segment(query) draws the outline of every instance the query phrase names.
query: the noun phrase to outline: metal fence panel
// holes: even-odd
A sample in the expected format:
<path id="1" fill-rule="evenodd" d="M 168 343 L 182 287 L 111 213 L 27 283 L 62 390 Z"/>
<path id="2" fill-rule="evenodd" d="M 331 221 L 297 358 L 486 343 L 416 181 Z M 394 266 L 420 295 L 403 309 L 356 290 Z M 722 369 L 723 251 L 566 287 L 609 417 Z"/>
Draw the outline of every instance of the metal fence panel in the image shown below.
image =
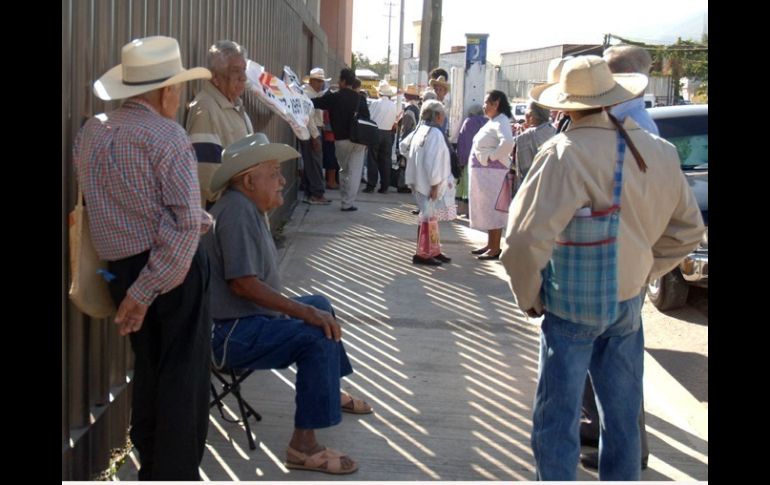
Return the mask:
<path id="1" fill-rule="evenodd" d="M 303 75 L 309 66 L 322 65 L 331 72 L 338 72 L 344 62 L 327 53 L 327 38 L 318 24 L 316 14 L 301 0 L 62 0 L 62 207 L 61 211 L 62 245 L 61 261 L 62 357 L 62 480 L 87 480 L 108 466 L 109 449 L 125 444 L 130 408 L 130 378 L 133 366 L 133 357 L 128 339 L 119 336 L 112 322 L 86 318 L 70 305 L 67 296 L 69 276 L 67 215 L 74 205 L 76 189 L 71 152 L 73 140 L 83 123 L 94 114 L 115 109 L 120 102 L 103 102 L 92 94 L 92 82 L 119 62 L 122 46 L 134 38 L 156 35 L 173 36 L 179 41 L 185 67 L 205 66 L 208 47 L 217 40 L 230 39 L 240 43 L 247 49 L 249 58 L 263 65 L 274 74 L 281 75 L 284 64 Z M 271 140 L 294 145 L 295 138 L 288 124 L 274 115 L 248 92 L 243 100 L 256 130 L 265 132 Z M 287 183 L 285 206 L 270 216 L 274 225 L 285 219 L 297 197 L 296 162 L 282 164 Z M 186 84 L 182 92 L 183 105 L 187 104 L 201 88 L 201 81 Z M 186 113 L 181 108 L 176 119 L 183 125 Z"/>

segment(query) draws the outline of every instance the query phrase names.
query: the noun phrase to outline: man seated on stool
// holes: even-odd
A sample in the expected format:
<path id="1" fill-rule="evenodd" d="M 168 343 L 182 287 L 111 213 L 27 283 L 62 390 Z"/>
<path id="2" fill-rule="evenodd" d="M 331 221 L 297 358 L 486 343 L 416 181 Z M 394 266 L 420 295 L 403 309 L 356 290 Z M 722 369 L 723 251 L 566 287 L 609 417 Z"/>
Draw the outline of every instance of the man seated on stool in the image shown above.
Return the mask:
<path id="1" fill-rule="evenodd" d="M 215 219 L 215 228 L 201 241 L 211 261 L 211 314 L 214 319 L 212 334 L 212 348 L 215 366 L 242 369 L 261 369 L 284 368 L 297 363 L 295 427 L 287 452 L 287 467 L 337 474 L 353 473 L 359 467 L 349 456 L 321 445 L 316 440 L 314 430 L 338 424 L 341 420 L 341 410 L 358 414 L 372 413 L 372 408 L 365 402 L 340 393 L 339 378 L 353 372 L 341 340 L 342 331 L 329 301 L 323 296 L 313 295 L 289 299 L 281 294 L 276 248 L 268 226 L 267 213 L 283 204 L 282 191 L 286 182 L 279 169 L 281 162 L 298 157 L 299 153 L 287 145 L 270 142 L 263 133 L 254 133 L 232 144 L 223 151 L 221 167 L 213 174 L 210 188 L 213 193 L 225 191 L 210 211 Z"/>

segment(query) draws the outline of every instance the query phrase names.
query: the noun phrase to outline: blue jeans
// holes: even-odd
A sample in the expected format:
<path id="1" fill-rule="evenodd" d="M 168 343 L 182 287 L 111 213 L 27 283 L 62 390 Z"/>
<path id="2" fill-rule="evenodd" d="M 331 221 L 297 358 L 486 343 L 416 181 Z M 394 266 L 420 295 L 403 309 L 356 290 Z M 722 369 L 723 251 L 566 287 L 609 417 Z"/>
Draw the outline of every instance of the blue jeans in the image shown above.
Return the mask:
<path id="1" fill-rule="evenodd" d="M 605 327 L 584 325 L 562 319 L 546 311 L 542 326 L 539 365 L 539 376 L 533 412 L 533 429 L 531 441 L 539 480 L 575 480 L 580 451 L 579 429 L 581 405 L 586 373 L 590 375 L 595 390 L 601 426 L 599 454 L 599 475 L 601 480 L 640 480 L 640 436 L 638 418 L 642 401 L 644 344 L 641 315 L 644 292 L 637 297 L 621 302 L 617 321 Z"/>
<path id="2" fill-rule="evenodd" d="M 297 363 L 295 427 L 302 429 L 314 429 L 327 427 L 338 424 L 341 420 L 340 378 L 352 373 L 352 368 L 342 343 L 326 338 L 321 328 L 307 324 L 302 320 L 291 318 L 274 318 L 258 315 L 236 319 L 216 321 L 212 333 L 212 347 L 215 364 L 221 363 L 226 346 L 224 367 L 232 368 L 263 369 L 286 368 L 293 363 Z M 293 299 L 300 302 L 334 314 L 330 302 L 323 296 L 311 295 Z"/>

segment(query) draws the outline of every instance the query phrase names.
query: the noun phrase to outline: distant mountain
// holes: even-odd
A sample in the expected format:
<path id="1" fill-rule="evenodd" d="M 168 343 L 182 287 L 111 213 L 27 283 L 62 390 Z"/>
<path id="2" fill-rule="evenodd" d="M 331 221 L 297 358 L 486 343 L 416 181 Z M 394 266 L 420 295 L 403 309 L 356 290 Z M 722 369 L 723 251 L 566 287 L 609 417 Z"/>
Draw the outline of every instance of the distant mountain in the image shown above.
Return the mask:
<path id="1" fill-rule="evenodd" d="M 654 25 L 643 26 L 632 32 L 625 35 L 621 34 L 616 34 L 622 37 L 627 37 L 631 40 L 637 40 L 649 43 L 670 44 L 674 43 L 679 38 L 686 40 L 700 41 L 703 33 L 708 33 L 708 10 L 702 10 L 677 20 L 667 21 L 666 19 L 662 19 Z"/>

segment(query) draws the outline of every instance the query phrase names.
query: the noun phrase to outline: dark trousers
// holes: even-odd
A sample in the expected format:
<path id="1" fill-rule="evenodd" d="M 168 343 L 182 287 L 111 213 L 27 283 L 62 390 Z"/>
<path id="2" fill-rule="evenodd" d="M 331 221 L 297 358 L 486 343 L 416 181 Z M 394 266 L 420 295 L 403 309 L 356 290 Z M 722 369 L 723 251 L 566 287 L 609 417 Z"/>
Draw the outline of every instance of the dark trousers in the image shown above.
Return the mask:
<path id="1" fill-rule="evenodd" d="M 389 130 L 378 130 L 378 143 L 369 147 L 369 156 L 367 160 L 367 187 L 374 188 L 377 184 L 379 173 L 380 190 L 386 191 L 390 185 L 391 165 L 391 155 L 393 139 L 393 133 Z"/>
<path id="2" fill-rule="evenodd" d="M 177 481 L 200 480 L 198 468 L 203 456 L 208 426 L 211 324 L 208 300 L 209 270 L 208 260 L 203 249 L 199 246 L 184 282 L 169 292 L 158 296 L 148 309 L 141 330 L 129 335 L 135 356 L 130 437 L 139 454 L 140 468 L 138 475 L 139 480 L 172 480 Z M 109 270 L 117 277 L 109 284 L 112 298 L 118 306 L 148 261 L 149 251 L 125 259 L 108 263 Z"/>
<path id="3" fill-rule="evenodd" d="M 316 197 L 322 197 L 325 192 L 325 187 L 323 169 L 322 153 L 320 150 L 317 152 L 313 150 L 311 140 L 299 140 L 300 150 L 304 164 L 303 177 L 303 183 L 306 195 Z M 318 142 L 320 148 L 321 142 L 319 137 Z"/>
<path id="4" fill-rule="evenodd" d="M 590 377 L 586 377 L 583 400 L 580 430 L 581 444 L 598 442 L 600 433 L 600 421 L 593 388 Z M 645 424 L 645 419 L 644 402 L 642 401 L 639 417 L 639 425 L 641 441 L 641 457 L 642 463 L 646 463 L 649 455 L 648 442 Z"/>

